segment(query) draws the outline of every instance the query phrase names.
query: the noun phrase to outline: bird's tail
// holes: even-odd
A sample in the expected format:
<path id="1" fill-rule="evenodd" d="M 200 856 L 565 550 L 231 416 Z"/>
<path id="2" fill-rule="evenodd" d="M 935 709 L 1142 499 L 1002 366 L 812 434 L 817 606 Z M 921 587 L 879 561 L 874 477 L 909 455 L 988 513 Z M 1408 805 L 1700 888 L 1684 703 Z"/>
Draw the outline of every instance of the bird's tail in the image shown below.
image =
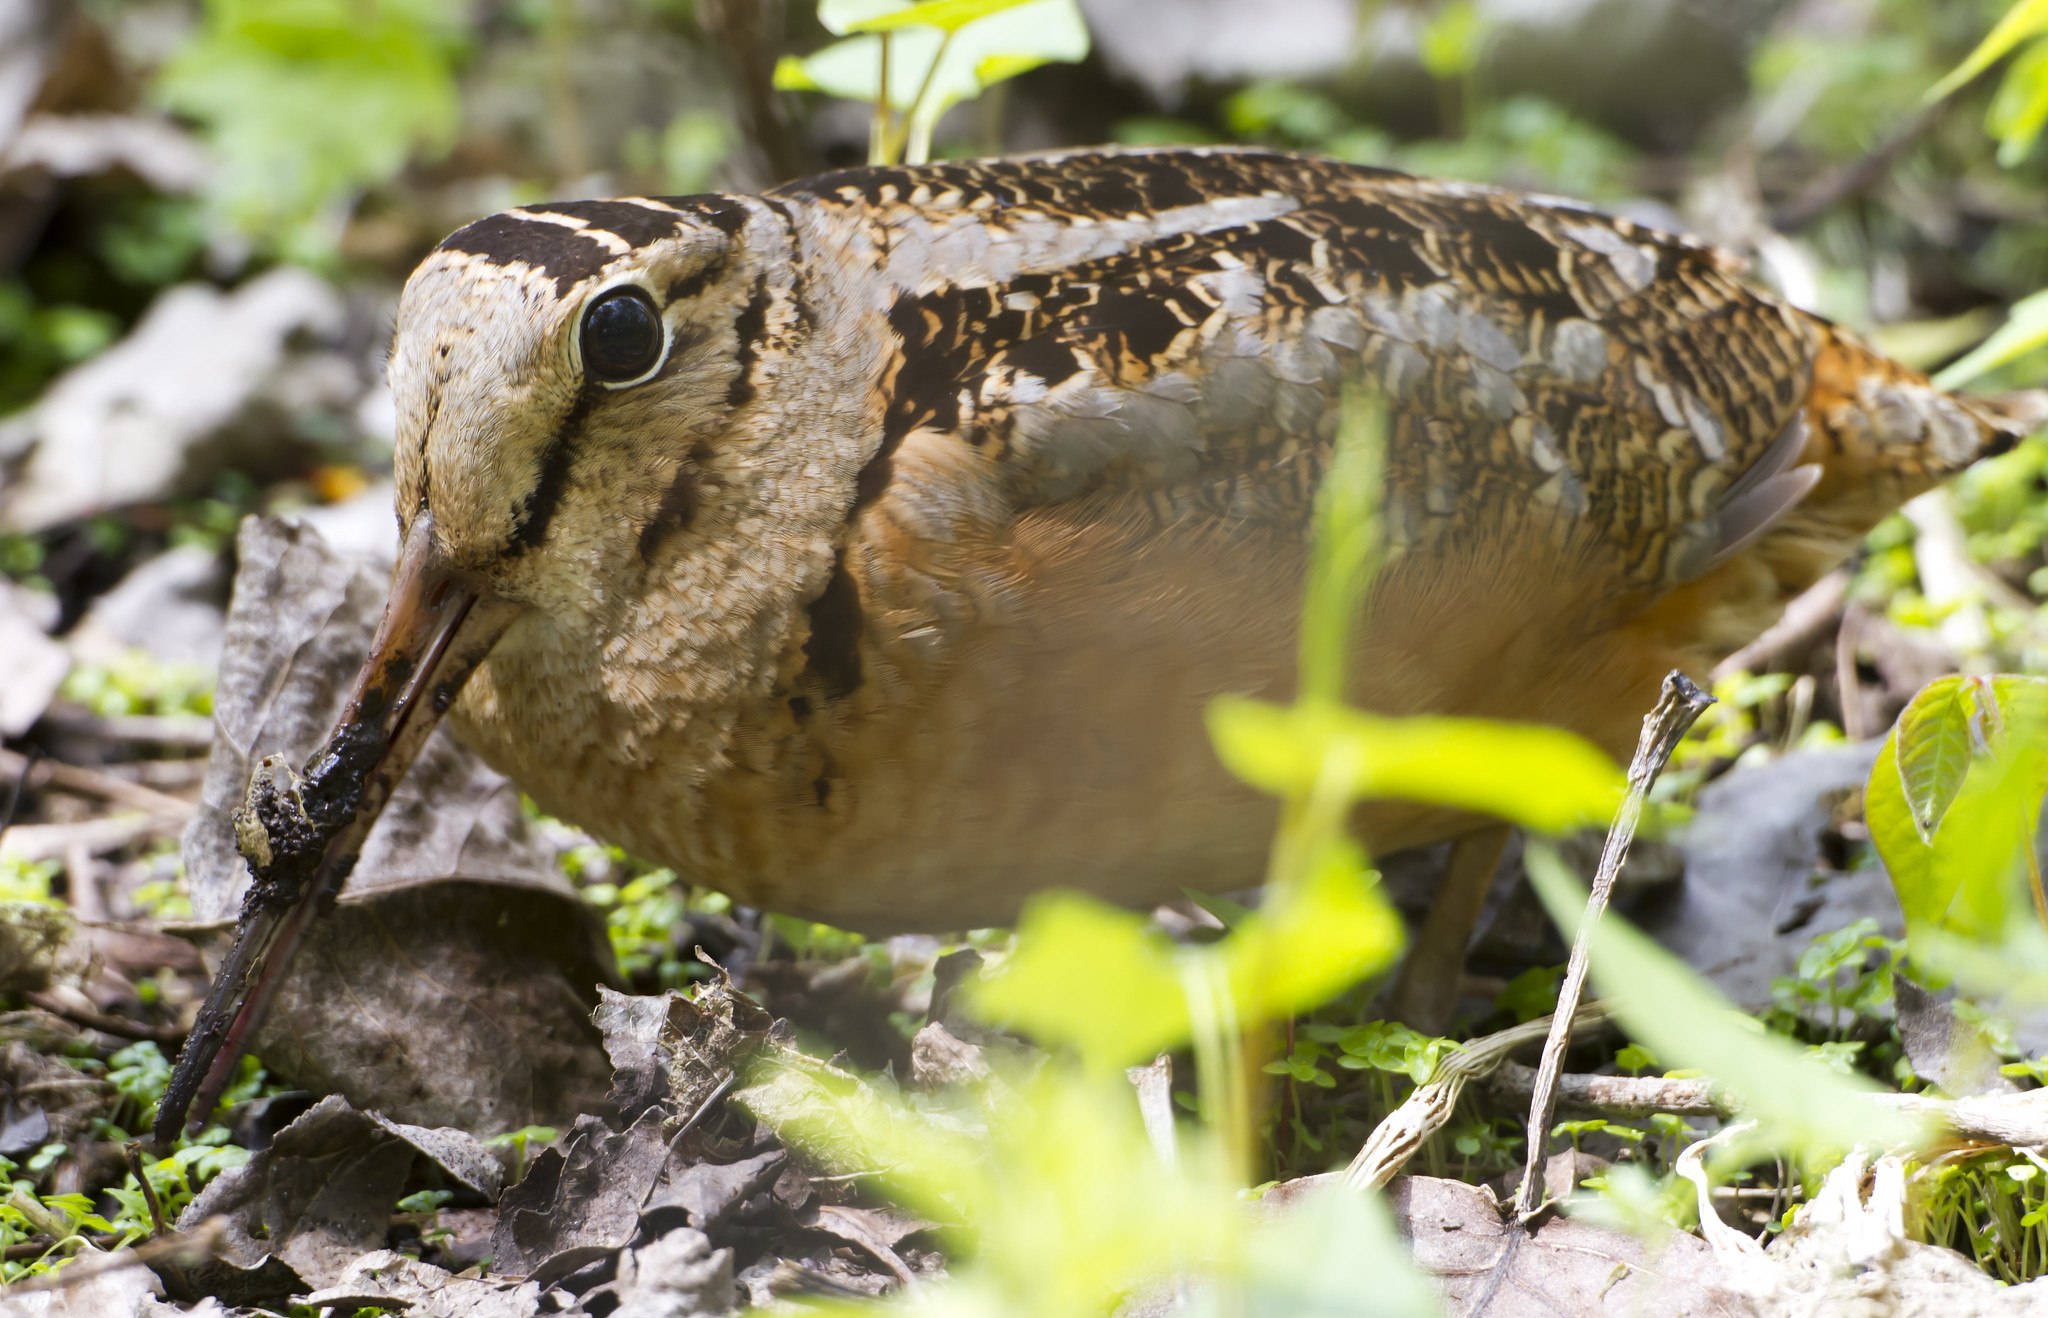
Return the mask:
<path id="1" fill-rule="evenodd" d="M 2005 453 L 2048 421 L 2048 391 L 2026 391 L 2001 395 L 1971 396 L 1946 393 L 1921 373 L 1892 360 L 1841 328 L 1815 319 L 1819 345 L 1805 411 L 1811 432 L 1803 460 L 1821 466 L 1821 477 L 1805 506 L 1847 532 L 1861 534 L 1894 508 L 1981 459 Z"/>

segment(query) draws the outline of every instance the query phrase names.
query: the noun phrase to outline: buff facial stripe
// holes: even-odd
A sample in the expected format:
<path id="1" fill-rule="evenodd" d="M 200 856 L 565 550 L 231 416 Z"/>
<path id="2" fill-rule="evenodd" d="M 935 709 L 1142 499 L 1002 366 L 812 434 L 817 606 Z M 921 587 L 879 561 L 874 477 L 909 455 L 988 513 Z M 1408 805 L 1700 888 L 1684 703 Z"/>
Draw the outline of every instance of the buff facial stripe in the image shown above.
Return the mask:
<path id="1" fill-rule="evenodd" d="M 673 237 L 686 226 L 707 225 L 731 237 L 744 225 L 747 209 L 736 199 L 713 194 L 690 197 L 553 202 L 538 204 L 490 216 L 457 230 L 440 244 L 440 250 L 474 255 L 497 267 L 524 267 L 554 281 L 556 296 L 565 296 L 578 284 L 595 276 L 621 256 Z"/>

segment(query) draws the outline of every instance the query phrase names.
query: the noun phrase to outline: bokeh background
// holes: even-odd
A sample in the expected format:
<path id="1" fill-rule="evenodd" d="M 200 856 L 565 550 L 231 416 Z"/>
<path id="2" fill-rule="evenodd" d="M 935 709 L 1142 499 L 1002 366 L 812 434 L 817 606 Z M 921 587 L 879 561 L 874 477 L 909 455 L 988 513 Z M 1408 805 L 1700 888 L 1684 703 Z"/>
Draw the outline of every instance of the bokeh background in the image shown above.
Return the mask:
<path id="1" fill-rule="evenodd" d="M 231 585 L 245 516 L 287 514 L 366 563 L 389 561 L 392 410 L 382 371 L 399 290 L 411 266 L 447 232 L 496 209 L 551 198 L 750 189 L 869 157 L 874 120 L 847 25 L 891 0 L 0 0 L 0 1178 L 54 1202 L 110 1213 L 91 1239 L 130 1243 L 151 1229 L 119 1143 L 146 1125 L 206 977 L 198 953 L 160 927 L 193 912 L 179 843 L 206 777 Z M 910 135 L 944 157 L 1088 144 L 1255 143 L 1572 197 L 1723 245 L 1790 300 L 1856 327 L 1900 359 L 1984 390 L 2048 385 L 2048 4 L 1994 0 L 1034 0 L 957 51 L 958 103 Z M 1667 900 L 1653 934 L 1771 1026 L 1838 1069 L 1919 1087 L 1894 1000 L 1899 911 L 1853 803 L 1878 737 L 1922 684 L 1950 671 L 2048 673 L 2048 447 L 2035 440 L 1895 515 L 1772 636 L 1716 676 L 1716 704 L 1658 787 L 1663 823 L 1695 817 L 1688 857 L 1646 843 L 1623 883 Z M 749 911 L 502 799 L 559 892 L 529 924 L 553 943 L 577 918 L 608 935 L 620 985 L 645 994 L 707 978 L 703 948 L 781 1015 L 874 1073 L 911 1074 L 910 1034 L 940 1020 L 939 952 L 1003 946 L 1004 934 L 878 943 Z M 1339 1163 L 1450 1046 L 1379 1020 L 1362 990 L 1288 1032 L 1259 1149 L 1275 1179 Z M 2003 1148 L 1949 1167 L 1916 1237 L 1956 1245 L 2008 1282 L 2039 1275 L 2048 1247 L 2048 1165 Z M 148 1180 L 185 1201 L 332 1087 L 271 1052 L 248 1065 L 223 1122 L 148 1169 Z M 1525 891 L 1495 916 L 1480 955 L 1497 1028 L 1551 1010 L 1563 948 Z M 1431 1172 L 1495 1182 L 1519 1159 L 1520 1107 L 1467 1108 L 1425 1155 Z M 1689 1129 L 1669 1113 L 1628 1134 L 1572 1129 L 1657 1172 L 1636 1182 L 1644 1221 L 1688 1222 L 1691 1189 L 1667 1173 Z M 2048 1024 L 1994 1022 L 1962 1003 L 2016 1081 L 2048 1079 Z M 42 1270 L 52 1234 L 0 1202 L 0 1284 Z M 1073 1234 L 1089 1237 L 1107 1176 L 1070 1149 Z M 1782 1164 L 1741 1202 L 1751 1232 L 1780 1216 L 1800 1177 Z M 434 1247 L 451 1269 L 473 1263 L 491 1235 L 484 1216 Z M 1191 905 L 1154 914 L 1173 935 L 1199 944 L 1224 918 Z M 2035 19 L 2001 61 L 1966 63 L 2010 11 Z M 1597 1060 L 1610 1073 L 1662 1069 L 1631 1044 Z M 366 632 L 379 594 L 373 569 L 349 578 Z M 420 1240 L 434 1209 L 394 1214 L 392 1240 Z M 1016 1275 L 1046 1270 L 1036 1238 L 1017 1231 Z M 517 1162 L 556 1136 L 494 1130 Z M 534 978 L 486 941 L 494 974 Z"/>

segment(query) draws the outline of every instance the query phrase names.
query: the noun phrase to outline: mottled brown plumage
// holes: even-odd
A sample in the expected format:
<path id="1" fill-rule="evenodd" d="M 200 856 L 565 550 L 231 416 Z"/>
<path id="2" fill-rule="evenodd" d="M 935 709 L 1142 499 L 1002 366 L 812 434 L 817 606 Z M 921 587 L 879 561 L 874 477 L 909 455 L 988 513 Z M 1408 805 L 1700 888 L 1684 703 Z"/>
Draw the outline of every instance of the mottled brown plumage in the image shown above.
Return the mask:
<path id="1" fill-rule="evenodd" d="M 380 806 L 442 712 L 547 809 L 744 901 L 861 929 L 968 926 L 1008 920 L 1033 890 L 1067 884 L 1129 902 L 1250 885 L 1258 876 L 1273 810 L 1217 768 L 1200 713 L 1219 692 L 1286 693 L 1309 508 L 1348 381 L 1377 390 L 1389 416 L 1385 523 L 1396 552 L 1375 583 L 1352 672 L 1355 699 L 1375 709 L 1544 721 L 1623 753 L 1670 667 L 1702 670 L 1752 637 L 1887 511 L 2025 430 L 1985 402 L 1951 398 L 1843 332 L 1749 285 L 1720 253 L 1570 204 L 1257 150 L 1108 151 L 819 175 L 756 197 L 632 198 L 525 207 L 458 230 L 408 282 L 392 356 L 402 553 L 390 605 L 345 716 L 299 780 L 256 795 L 252 885 L 239 932 L 159 1112 L 160 1137 L 216 1098 L 307 922 L 344 878 Z M 1383 801 L 1357 821 L 1375 849 L 1460 838 L 1395 1006 L 1435 1025 L 1498 847 L 1499 829 L 1437 809 Z"/>
<path id="2" fill-rule="evenodd" d="M 1356 697 L 1370 707 L 1554 721 L 1622 752 L 1670 666 L 1700 669 L 1749 638 L 1891 507 L 2012 438 L 2015 428 L 1754 287 L 1717 251 L 1570 204 L 1255 150 L 1072 153 L 1065 156 L 828 173 L 755 197 L 630 199 L 523 208 L 458 231 L 415 273 L 402 304 L 392 375 L 400 406 L 399 516 L 433 515 L 439 550 L 508 608 L 509 627 L 455 705 L 461 731 L 549 810 L 744 900 L 858 928 L 959 926 L 1006 920 L 1032 889 L 1070 883 L 1130 902 L 1253 881 L 1271 816 L 1212 763 L 1198 712 L 1219 691 L 1280 692 L 1288 686 L 1307 511 L 1347 376 L 1376 384 L 1390 408 L 1387 524 L 1400 552 L 1379 585 L 1356 667 Z M 614 389 L 579 376 L 576 318 L 595 292 L 631 282 L 647 290 L 671 336 L 651 379 Z M 1402 804 L 1367 811 L 1367 837 L 1381 848 L 1437 840 L 1472 823 Z"/>

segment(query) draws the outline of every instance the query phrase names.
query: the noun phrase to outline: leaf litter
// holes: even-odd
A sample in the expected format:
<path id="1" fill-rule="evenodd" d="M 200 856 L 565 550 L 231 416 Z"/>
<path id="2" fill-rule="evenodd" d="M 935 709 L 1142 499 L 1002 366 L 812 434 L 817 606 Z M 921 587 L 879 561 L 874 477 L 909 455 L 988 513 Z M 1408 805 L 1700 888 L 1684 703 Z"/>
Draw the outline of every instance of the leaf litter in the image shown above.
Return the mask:
<path id="1" fill-rule="evenodd" d="M 418 1125 L 461 1125 L 485 1133 L 566 1122 L 598 1099 L 605 1083 L 604 1058 L 589 1020 L 596 987 L 616 975 L 600 922 L 555 866 L 553 852 L 524 819 L 515 789 L 445 733 L 437 732 L 375 826 L 335 910 L 315 923 L 256 1040 L 256 1051 L 302 1084 Z M 185 836 L 186 874 L 198 929 L 218 951 L 250 880 L 229 820 L 258 761 L 275 755 L 300 763 L 330 728 L 382 610 L 386 582 L 371 569 L 331 551 L 314 531 L 272 519 L 250 519 L 237 539 L 240 562 L 215 703 L 217 735 L 199 812 Z"/>

